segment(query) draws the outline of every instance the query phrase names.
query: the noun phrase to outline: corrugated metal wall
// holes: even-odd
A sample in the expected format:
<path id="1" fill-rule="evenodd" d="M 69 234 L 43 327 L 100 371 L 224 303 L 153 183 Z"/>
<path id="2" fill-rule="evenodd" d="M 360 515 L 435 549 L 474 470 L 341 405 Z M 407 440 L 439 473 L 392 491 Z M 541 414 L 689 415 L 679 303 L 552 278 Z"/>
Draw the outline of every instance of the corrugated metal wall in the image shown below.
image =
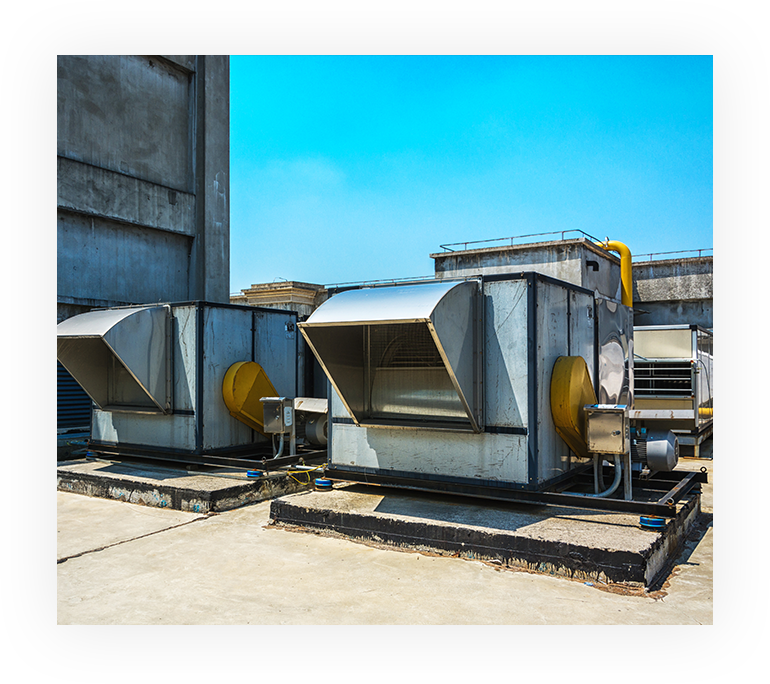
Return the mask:
<path id="1" fill-rule="evenodd" d="M 61 364 L 57 361 L 57 428 L 72 428 L 85 427 L 90 429 L 91 415 L 91 401 L 89 397 Z"/>

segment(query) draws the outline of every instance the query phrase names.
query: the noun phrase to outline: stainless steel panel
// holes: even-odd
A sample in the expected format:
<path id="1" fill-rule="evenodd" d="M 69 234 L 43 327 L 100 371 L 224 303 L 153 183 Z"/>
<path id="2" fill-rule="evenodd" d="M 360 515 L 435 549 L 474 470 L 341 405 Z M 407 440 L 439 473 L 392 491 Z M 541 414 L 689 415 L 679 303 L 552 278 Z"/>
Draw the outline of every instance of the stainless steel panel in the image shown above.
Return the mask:
<path id="1" fill-rule="evenodd" d="M 595 349 L 596 345 L 595 336 L 595 321 L 596 315 L 593 295 L 587 293 L 572 291 L 570 295 L 569 323 L 570 329 L 570 346 L 569 355 L 576 356 L 582 356 L 586 361 L 590 378 L 595 386 Z"/>
<path id="2" fill-rule="evenodd" d="M 254 360 L 263 367 L 279 395 L 289 397 L 300 396 L 305 393 L 302 383 L 298 382 L 297 369 L 297 317 L 295 313 L 287 311 L 257 311 L 253 312 L 255 317 L 255 337 Z"/>
<path id="3" fill-rule="evenodd" d="M 169 415 L 157 414 L 153 415 L 100 410 L 96 409 L 93 413 L 92 426 L 92 439 L 98 442 L 139 445 L 147 446 L 161 449 L 191 451 L 195 449 L 195 416 L 174 414 Z"/>
<path id="4" fill-rule="evenodd" d="M 184 411 L 192 411 L 196 409 L 195 401 L 197 385 L 196 324 L 196 312 L 194 304 L 193 305 L 172 306 L 172 349 L 174 384 L 173 389 L 175 410 Z"/>
<path id="5" fill-rule="evenodd" d="M 336 294 L 315 310 L 303 326 L 341 325 L 345 324 L 422 321 L 427 321 L 436 307 L 445 295 L 460 284 L 460 282 L 436 282 L 413 285 L 405 285 L 358 289 L 346 291 Z"/>
<path id="6" fill-rule="evenodd" d="M 484 413 L 486 425 L 497 427 L 525 427 L 528 420 L 528 391 L 527 294 L 527 280 L 488 281 L 484 286 L 485 327 L 484 340 Z"/>
<path id="7" fill-rule="evenodd" d="M 628 412 L 626 406 L 620 405 L 597 405 L 585 407 L 586 417 L 586 427 L 588 451 L 592 453 L 609 454 L 625 454 L 630 444 Z"/>
<path id="8" fill-rule="evenodd" d="M 432 430 L 406 430 L 384 427 L 373 429 L 337 423 L 331 426 L 330 458 L 332 463 L 341 466 L 350 465 L 386 470 L 394 470 L 440 476 L 486 479 L 500 482 L 527 483 L 527 439 L 526 435 L 459 432 Z"/>
<path id="9" fill-rule="evenodd" d="M 220 448 L 234 445 L 249 444 L 252 440 L 252 429 L 231 415 L 224 402 L 222 391 L 224 376 L 231 365 L 237 362 L 251 360 L 252 331 L 252 310 L 223 307 L 208 307 L 203 308 L 203 348 L 198 352 L 203 355 L 202 374 L 197 380 L 202 383 L 202 404 L 199 408 L 203 413 L 202 445 L 204 449 Z"/>
<path id="10" fill-rule="evenodd" d="M 598 321 L 599 357 L 599 376 L 598 401 L 602 404 L 623 404 L 631 408 L 633 407 L 633 310 L 613 300 L 597 296 L 596 300 Z"/>

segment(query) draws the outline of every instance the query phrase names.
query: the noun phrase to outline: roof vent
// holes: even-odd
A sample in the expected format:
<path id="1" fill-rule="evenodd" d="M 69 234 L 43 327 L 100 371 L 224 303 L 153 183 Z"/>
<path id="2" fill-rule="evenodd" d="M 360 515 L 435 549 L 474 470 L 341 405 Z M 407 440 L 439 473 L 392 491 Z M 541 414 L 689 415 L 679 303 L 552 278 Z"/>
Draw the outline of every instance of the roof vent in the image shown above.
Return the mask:
<path id="1" fill-rule="evenodd" d="M 481 422 L 478 282 L 473 280 L 458 282 L 439 282 L 348 290 L 333 296 L 316 310 L 300 329 L 356 424 L 371 427 L 428 427 L 480 431 Z"/>
<path id="2" fill-rule="evenodd" d="M 100 409 L 162 413 L 169 413 L 172 409 L 172 396 L 170 350 L 171 313 L 168 305 L 91 311 L 62 321 L 57 327 L 57 355 L 59 360 Z"/>

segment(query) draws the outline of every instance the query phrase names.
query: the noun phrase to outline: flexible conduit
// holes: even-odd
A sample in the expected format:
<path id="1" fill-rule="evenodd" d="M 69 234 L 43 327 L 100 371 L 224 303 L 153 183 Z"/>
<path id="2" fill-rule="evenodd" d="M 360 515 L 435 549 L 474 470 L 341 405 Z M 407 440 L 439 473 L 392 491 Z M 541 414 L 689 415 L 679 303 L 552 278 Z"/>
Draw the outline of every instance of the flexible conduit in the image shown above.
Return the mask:
<path id="1" fill-rule="evenodd" d="M 621 455 L 615 453 L 614 458 L 614 476 L 613 481 L 609 488 L 602 492 L 592 494 L 588 493 L 569 492 L 570 495 L 602 498 L 610 496 L 615 492 L 620 484 L 622 474 Z M 599 473 L 600 464 L 604 460 L 595 455 L 594 460 L 594 480 L 596 489 L 598 489 Z"/>

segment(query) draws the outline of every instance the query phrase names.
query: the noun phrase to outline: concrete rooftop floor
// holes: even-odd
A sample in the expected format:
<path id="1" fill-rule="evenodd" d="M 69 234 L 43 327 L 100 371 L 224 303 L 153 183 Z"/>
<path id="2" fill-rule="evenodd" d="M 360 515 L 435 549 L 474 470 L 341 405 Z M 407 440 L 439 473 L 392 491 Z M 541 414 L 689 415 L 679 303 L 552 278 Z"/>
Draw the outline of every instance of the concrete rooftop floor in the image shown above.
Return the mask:
<path id="1" fill-rule="evenodd" d="M 709 625 L 713 623 L 713 502 L 711 481 L 704 489 L 702 508 L 706 515 L 702 531 L 688 542 L 663 589 L 649 594 L 639 590 L 620 593 L 579 581 L 500 568 L 483 562 L 379 548 L 347 540 L 268 527 L 270 505 L 268 501 L 209 516 L 57 492 L 57 622 L 61 625 L 642 625 Z M 682 461 L 683 468 L 707 466 L 713 483 L 713 461 Z"/>

